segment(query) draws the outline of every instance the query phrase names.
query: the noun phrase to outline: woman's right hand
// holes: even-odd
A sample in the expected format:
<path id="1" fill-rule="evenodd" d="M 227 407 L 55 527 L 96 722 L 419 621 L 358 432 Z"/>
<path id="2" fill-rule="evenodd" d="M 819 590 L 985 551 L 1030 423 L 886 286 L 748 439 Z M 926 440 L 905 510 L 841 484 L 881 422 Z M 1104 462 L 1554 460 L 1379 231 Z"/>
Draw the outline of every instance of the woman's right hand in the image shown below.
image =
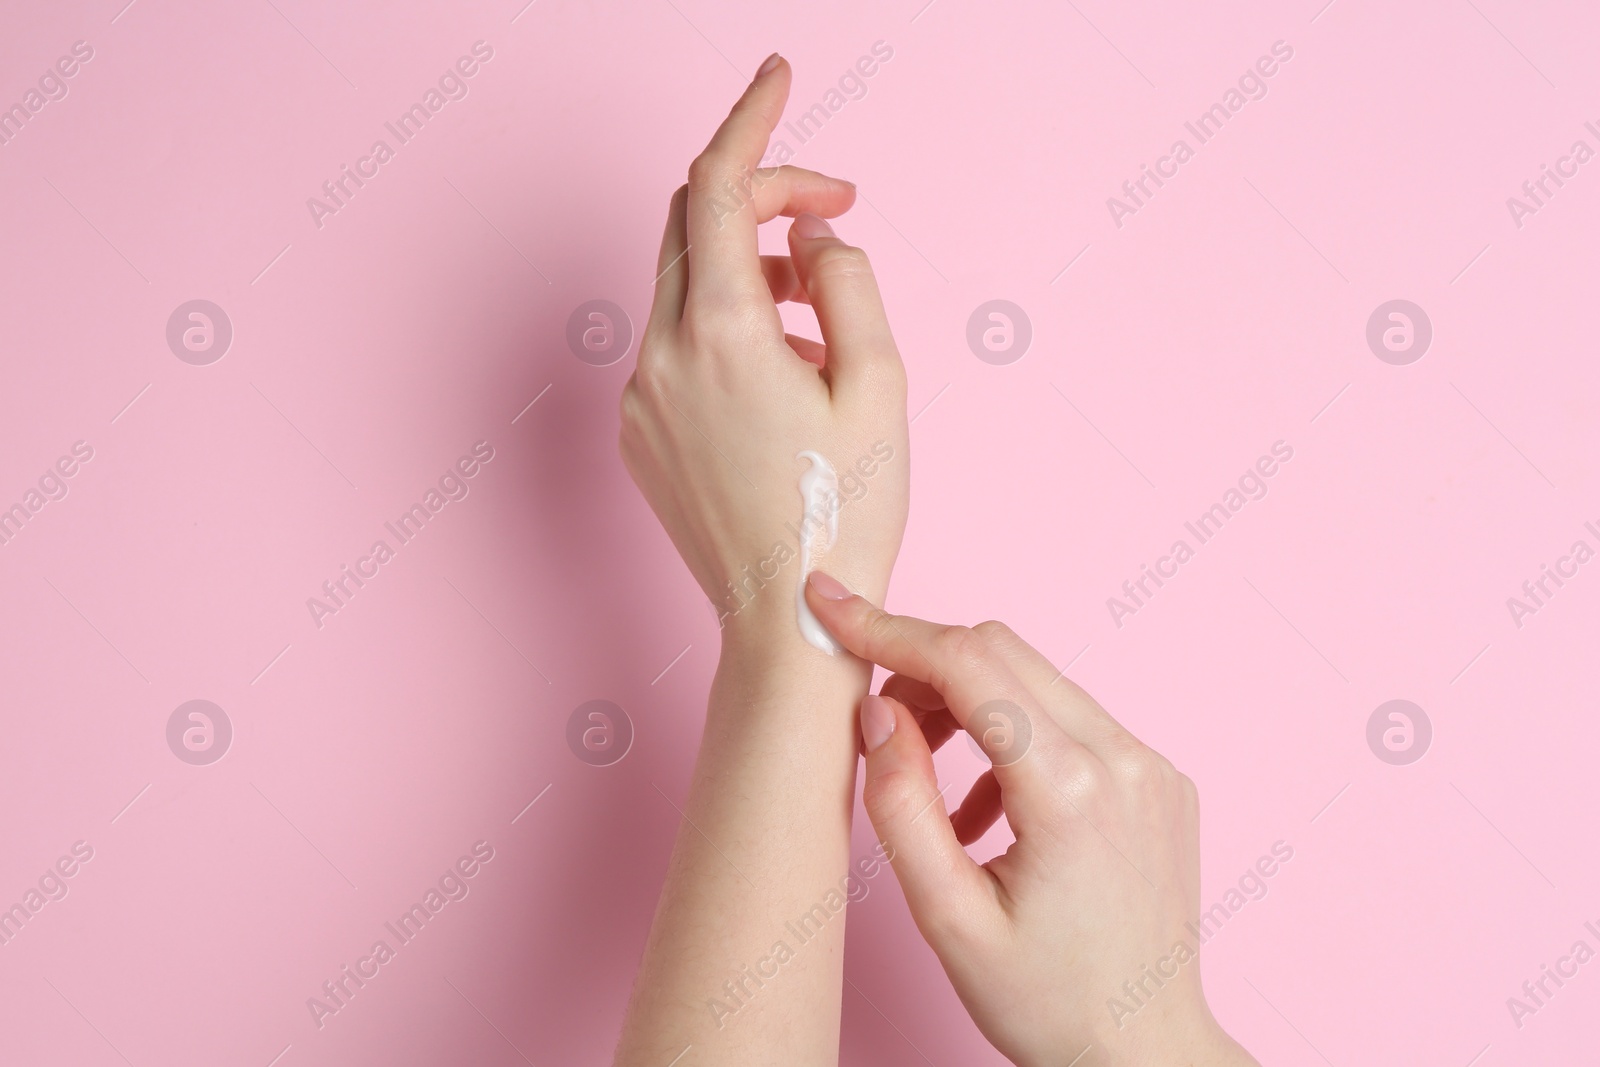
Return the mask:
<path id="1" fill-rule="evenodd" d="M 820 571 L 808 582 L 807 599 L 817 616 L 849 651 L 896 673 L 860 707 L 866 770 L 863 800 L 878 835 L 892 849 L 893 865 L 918 928 L 933 948 L 975 1023 L 996 1048 L 1018 1065 L 1097 1067 L 1127 1064 L 1239 1065 L 1256 1063 L 1215 1021 L 1205 1001 L 1192 929 L 1199 913 L 1198 800 L 1194 783 L 1131 734 L 1005 625 L 989 621 L 969 629 L 887 614 Z M 961 728 L 977 739 L 992 763 L 952 816 L 946 816 L 930 753 Z M 1004 813 L 1017 840 L 1004 854 L 979 867 L 964 851 Z"/>

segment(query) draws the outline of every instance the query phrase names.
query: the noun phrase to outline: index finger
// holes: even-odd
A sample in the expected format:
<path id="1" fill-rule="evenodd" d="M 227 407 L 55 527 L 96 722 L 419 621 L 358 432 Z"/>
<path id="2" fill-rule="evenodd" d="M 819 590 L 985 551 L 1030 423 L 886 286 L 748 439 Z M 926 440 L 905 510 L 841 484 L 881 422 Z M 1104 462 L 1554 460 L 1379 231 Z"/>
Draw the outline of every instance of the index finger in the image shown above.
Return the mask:
<path id="1" fill-rule="evenodd" d="M 806 587 L 807 603 L 835 638 L 852 653 L 897 673 L 928 683 L 944 697 L 951 715 L 990 755 L 1015 829 L 1046 820 L 1056 807 L 1055 775 L 1075 776 L 1093 774 L 1095 758 L 1045 712 L 1029 689 L 978 633 L 968 627 L 943 625 L 883 611 L 822 572 L 812 572 Z M 1003 733 L 1001 748 L 996 746 L 995 730 Z"/>
<path id="2" fill-rule="evenodd" d="M 689 167 L 688 235 L 690 268 L 690 301 L 709 298 L 717 302 L 758 297 L 767 294 L 758 259 L 753 183 L 762 180 L 756 171 L 787 99 L 791 78 L 790 66 L 776 53 L 766 61 L 705 148 Z"/>

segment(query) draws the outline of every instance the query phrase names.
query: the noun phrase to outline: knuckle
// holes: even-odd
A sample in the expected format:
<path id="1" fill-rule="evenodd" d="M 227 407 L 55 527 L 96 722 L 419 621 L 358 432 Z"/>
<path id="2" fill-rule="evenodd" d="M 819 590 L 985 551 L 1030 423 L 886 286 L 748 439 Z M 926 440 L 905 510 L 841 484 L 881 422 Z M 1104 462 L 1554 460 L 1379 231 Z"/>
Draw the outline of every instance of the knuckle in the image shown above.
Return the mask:
<path id="1" fill-rule="evenodd" d="M 639 411 L 638 387 L 636 383 L 637 372 L 630 378 L 621 391 L 619 402 L 619 410 L 624 434 L 637 422 Z"/>
<path id="2" fill-rule="evenodd" d="M 630 388 L 636 402 L 641 398 L 639 394 L 651 394 L 660 385 L 664 372 L 665 364 L 658 346 L 647 339 L 641 345 L 633 376 L 630 380 Z M 630 390 L 625 388 L 625 396 Z"/>
<path id="3" fill-rule="evenodd" d="M 707 293 L 698 294 L 692 299 L 682 324 L 685 352 L 712 352 L 741 353 L 749 351 L 754 346 L 769 343 L 770 321 L 764 317 L 762 307 L 749 292 L 738 286 L 724 286 Z M 769 295 L 765 309 L 770 311 L 772 304 Z M 765 282 L 757 282 L 765 290 Z"/>
<path id="4" fill-rule="evenodd" d="M 1118 779 L 1125 785 L 1140 793 L 1158 792 L 1174 771 L 1163 757 L 1141 743 L 1133 741 L 1122 753 L 1115 757 L 1113 763 Z"/>
<path id="5" fill-rule="evenodd" d="M 1158 768 L 1154 760 L 1145 752 L 1133 748 L 1117 761 L 1117 768 L 1123 780 L 1136 786 L 1145 786 L 1151 784 L 1159 778 Z"/>
<path id="6" fill-rule="evenodd" d="M 693 160 L 688 168 L 686 189 L 689 195 L 700 195 L 719 192 L 725 188 L 735 184 L 740 176 L 738 166 L 722 156 L 707 151 L 702 153 Z"/>
<path id="7" fill-rule="evenodd" d="M 949 626 L 936 637 L 936 650 L 944 662 L 951 670 L 969 675 L 978 672 L 989 662 L 992 652 L 984 638 L 975 629 L 965 626 Z"/>
<path id="8" fill-rule="evenodd" d="M 631 380 L 622 391 L 619 404 L 620 417 L 619 441 L 625 454 L 642 443 L 646 436 L 647 427 L 650 421 L 649 401 L 635 381 Z"/>
<path id="9" fill-rule="evenodd" d="M 1188 775 L 1181 772 L 1176 772 L 1179 792 L 1186 807 L 1191 810 L 1198 810 L 1199 802 L 1199 797 L 1197 785 Z"/>
<path id="10" fill-rule="evenodd" d="M 872 268 L 866 252 L 859 247 L 838 243 L 831 243 L 818 250 L 811 266 L 811 277 L 824 281 L 833 280 L 848 280 L 864 276 L 872 277 Z"/>
<path id="11" fill-rule="evenodd" d="M 891 348 L 877 358 L 867 361 L 863 369 L 863 373 L 870 387 L 878 394 L 888 399 L 894 407 L 904 407 L 908 389 L 908 379 L 904 365 L 897 351 Z"/>
<path id="12" fill-rule="evenodd" d="M 1050 803 L 1058 819 L 1065 822 L 1084 817 L 1097 818 L 1113 791 L 1110 784 L 1111 775 L 1107 768 L 1093 760 L 1070 757 L 1054 768 L 1057 774 L 1058 789 L 1052 791 Z"/>
<path id="13" fill-rule="evenodd" d="M 861 404 L 875 415 L 886 405 L 891 408 L 902 408 L 906 406 L 908 391 L 908 378 L 903 361 L 892 340 L 866 348 L 855 372 L 862 383 Z M 813 281 L 812 288 L 817 289 Z"/>
<path id="14" fill-rule="evenodd" d="M 667 216 L 667 223 L 670 227 L 675 219 L 682 221 L 689 200 L 690 190 L 689 184 L 681 184 L 670 195 Z"/>
<path id="15" fill-rule="evenodd" d="M 634 472 L 636 452 L 642 442 L 644 420 L 637 388 L 631 378 L 622 391 L 619 403 L 620 413 L 618 439 L 619 454 L 630 473 Z"/>
<path id="16" fill-rule="evenodd" d="M 869 613 L 862 626 L 865 647 L 871 658 L 879 658 L 881 654 L 898 636 L 892 616 L 880 610 L 874 610 Z"/>
<path id="17" fill-rule="evenodd" d="M 863 805 L 872 817 L 875 824 L 882 826 L 896 825 L 912 818 L 923 804 L 929 803 L 926 797 L 919 802 L 919 779 L 909 771 L 888 771 L 866 781 L 863 786 Z"/>
<path id="18" fill-rule="evenodd" d="M 996 620 L 986 620 L 975 625 L 972 629 L 991 646 L 1010 644 L 1016 641 L 1017 637 L 1010 627 L 1004 623 Z"/>

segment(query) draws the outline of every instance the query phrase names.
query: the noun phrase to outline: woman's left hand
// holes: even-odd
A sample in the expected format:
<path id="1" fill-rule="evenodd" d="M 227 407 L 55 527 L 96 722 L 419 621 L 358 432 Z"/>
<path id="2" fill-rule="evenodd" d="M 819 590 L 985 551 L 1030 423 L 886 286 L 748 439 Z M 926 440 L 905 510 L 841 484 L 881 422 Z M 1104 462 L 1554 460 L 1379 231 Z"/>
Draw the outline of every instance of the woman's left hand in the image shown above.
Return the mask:
<path id="1" fill-rule="evenodd" d="M 842 499 L 837 546 L 827 556 L 828 567 L 878 598 L 883 595 L 904 529 L 908 499 L 908 459 L 904 372 L 866 254 L 835 237 L 822 216 L 838 216 L 854 202 L 854 185 L 797 167 L 756 169 L 788 96 L 791 71 L 776 55 L 764 66 L 688 173 L 689 181 L 673 196 L 657 267 L 656 295 L 634 373 L 622 395 L 621 452 L 627 467 L 698 582 L 723 617 L 725 630 L 753 633 L 756 646 L 783 648 L 800 640 L 795 621 L 801 517 L 800 477 L 809 464 L 797 456 L 804 449 L 822 454 L 837 471 Z M 823 343 L 786 335 L 776 304 L 789 300 L 809 303 L 816 312 Z M 780 215 L 793 216 L 787 257 L 758 255 L 757 225 Z"/>

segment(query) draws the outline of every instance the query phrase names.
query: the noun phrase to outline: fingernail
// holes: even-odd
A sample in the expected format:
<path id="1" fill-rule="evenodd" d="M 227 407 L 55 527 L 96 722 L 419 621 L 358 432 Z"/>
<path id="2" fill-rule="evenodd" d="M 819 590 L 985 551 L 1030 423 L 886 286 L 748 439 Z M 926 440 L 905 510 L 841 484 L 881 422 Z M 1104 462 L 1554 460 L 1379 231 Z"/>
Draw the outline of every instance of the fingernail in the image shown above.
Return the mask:
<path id="1" fill-rule="evenodd" d="M 825 599 L 833 601 L 840 601 L 848 599 L 853 595 L 849 589 L 836 579 L 822 571 L 813 571 L 808 578 L 808 584 L 821 596 Z"/>
<path id="2" fill-rule="evenodd" d="M 796 216 L 794 226 L 795 231 L 804 239 L 811 239 L 834 236 L 834 232 L 829 224 L 822 218 L 812 213 L 804 212 Z"/>
<path id="3" fill-rule="evenodd" d="M 781 60 L 780 54 L 774 51 L 763 63 L 756 73 L 757 78 L 761 77 L 775 70 Z"/>
<path id="4" fill-rule="evenodd" d="M 896 718 L 893 707 L 885 698 L 875 695 L 868 695 L 863 698 L 860 710 L 860 726 L 865 749 L 870 753 L 876 750 L 889 740 L 895 730 Z"/>

